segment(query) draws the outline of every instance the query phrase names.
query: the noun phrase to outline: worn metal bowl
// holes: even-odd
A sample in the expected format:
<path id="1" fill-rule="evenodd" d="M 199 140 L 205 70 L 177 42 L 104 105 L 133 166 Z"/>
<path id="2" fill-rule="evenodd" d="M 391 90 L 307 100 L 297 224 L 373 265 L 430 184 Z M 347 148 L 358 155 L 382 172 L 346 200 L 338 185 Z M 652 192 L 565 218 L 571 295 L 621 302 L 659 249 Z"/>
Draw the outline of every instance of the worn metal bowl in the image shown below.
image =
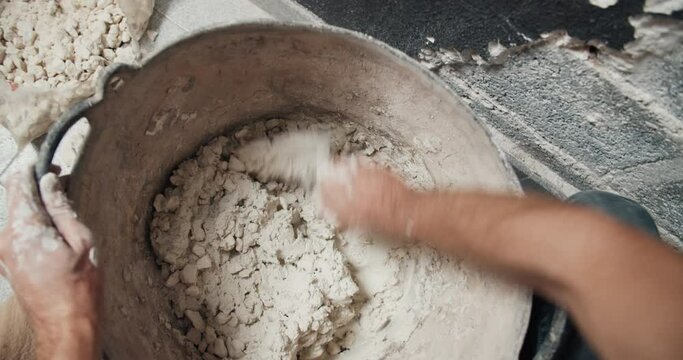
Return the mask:
<path id="1" fill-rule="evenodd" d="M 51 129 L 41 149 L 37 175 L 45 173 L 64 134 L 81 116 L 88 119 L 91 129 L 70 180 L 68 195 L 80 217 L 94 232 L 106 288 L 105 303 L 104 348 L 109 359 L 178 359 L 197 355 L 183 347 L 157 317 L 160 311 L 171 313 L 170 305 L 163 295 L 163 282 L 148 241 L 148 223 L 152 199 L 164 187 L 171 170 L 208 140 L 246 122 L 301 112 L 335 113 L 347 119 L 377 128 L 409 145 L 419 138 L 436 139 L 438 148 L 418 148 L 438 185 L 518 191 L 520 186 L 496 147 L 465 105 L 439 79 L 404 54 L 362 34 L 328 26 L 269 23 L 249 23 L 216 28 L 200 32 L 166 48 L 140 67 L 114 66 L 102 80 L 98 94 L 75 107 Z M 425 319 L 396 357 L 462 359 L 516 359 L 528 320 L 530 293 L 484 274 L 473 280 L 467 291 L 481 291 L 481 301 L 466 314 L 456 314 L 458 293 L 444 293 L 443 300 L 434 303 L 434 315 Z M 454 334 L 452 325 L 457 316 L 469 316 L 475 326 L 465 334 Z"/>

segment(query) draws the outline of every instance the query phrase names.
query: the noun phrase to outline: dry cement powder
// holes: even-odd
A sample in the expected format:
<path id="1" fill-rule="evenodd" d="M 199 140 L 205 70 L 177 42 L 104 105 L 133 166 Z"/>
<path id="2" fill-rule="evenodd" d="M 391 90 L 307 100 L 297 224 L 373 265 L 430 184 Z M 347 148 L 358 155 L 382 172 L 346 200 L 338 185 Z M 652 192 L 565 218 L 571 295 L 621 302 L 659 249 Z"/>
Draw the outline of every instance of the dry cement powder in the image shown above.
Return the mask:
<path id="1" fill-rule="evenodd" d="M 170 186 L 155 198 L 153 220 L 151 224 L 151 241 L 164 276 L 174 314 L 159 314 L 166 324 L 197 358 L 261 359 L 384 358 L 401 350 L 426 313 L 436 290 L 446 286 L 441 270 L 454 267 L 451 261 L 425 249 L 390 248 L 384 243 L 360 234 L 340 233 L 319 216 L 310 194 L 292 184 L 259 181 L 245 172 L 250 166 L 236 155 L 245 143 L 287 131 L 324 130 L 330 134 L 332 153 L 362 153 L 391 166 L 414 186 L 432 186 L 430 177 L 420 159 L 379 132 L 362 128 L 349 122 L 323 122 L 303 117 L 297 120 L 272 120 L 245 127 L 229 137 L 219 137 L 200 149 L 196 156 L 180 164 L 170 178 Z"/>
<path id="2" fill-rule="evenodd" d="M 106 67 L 113 63 L 135 63 L 140 55 L 137 43 L 131 36 L 126 19 L 117 3 L 112 0 L 0 0 L 0 81 L 0 123 L 10 130 L 19 147 L 23 147 L 27 142 L 43 134 L 58 117 L 75 102 L 88 97 L 95 92 L 95 82 Z"/>
<path id="3" fill-rule="evenodd" d="M 3 0 L 0 4 L 0 73 L 8 81 L 17 86 L 28 84 L 41 88 L 77 85 L 89 79 L 111 62 L 133 62 L 137 55 L 137 47 L 128 30 L 127 22 L 117 4 L 111 0 L 39 0 L 35 1 Z"/>

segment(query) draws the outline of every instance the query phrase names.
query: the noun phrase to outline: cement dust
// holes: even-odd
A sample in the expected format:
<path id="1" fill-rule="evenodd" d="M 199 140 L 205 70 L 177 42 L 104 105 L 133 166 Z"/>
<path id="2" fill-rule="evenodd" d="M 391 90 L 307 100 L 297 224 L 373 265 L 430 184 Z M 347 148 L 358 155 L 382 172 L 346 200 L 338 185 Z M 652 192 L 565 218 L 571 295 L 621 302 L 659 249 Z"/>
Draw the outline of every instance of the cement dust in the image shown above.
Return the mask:
<path id="1" fill-rule="evenodd" d="M 327 154 L 353 153 L 366 155 L 393 168 L 415 187 L 432 187 L 431 178 L 420 158 L 408 147 L 392 142 L 386 134 L 348 122 L 325 122 L 300 116 L 296 121 L 276 119 L 247 126 L 228 136 L 218 137 L 199 150 L 195 157 L 180 164 L 169 179 L 170 185 L 155 198 L 151 234 L 151 242 L 166 282 L 167 296 L 175 313 L 159 315 L 195 358 L 214 359 L 316 359 L 325 358 L 356 359 L 361 358 L 380 359 L 399 354 L 415 329 L 419 327 L 428 313 L 434 296 L 449 285 L 445 279 L 457 285 L 458 277 L 444 275 L 458 269 L 458 264 L 427 249 L 415 248 L 392 248 L 384 242 L 365 235 L 339 232 L 320 216 L 310 193 L 293 183 L 285 184 L 264 175 L 263 156 L 249 156 L 249 149 L 262 149 L 280 141 L 292 141 L 297 136 L 281 138 L 278 134 L 299 131 L 324 131 L 330 139 L 299 145 L 310 146 L 318 152 L 310 161 L 316 162 L 328 142 Z M 257 165 L 250 162 L 254 159 L 261 159 Z"/>
<path id="2" fill-rule="evenodd" d="M 112 63 L 136 63 L 140 53 L 137 42 L 131 35 L 126 18 L 116 2 L 112 0 L 84 0 L 80 1 L 66 0 L 61 1 L 47 0 L 24 1 L 20 0 L 0 0 L 0 78 L 4 84 L 0 85 L 0 123 L 9 129 L 20 148 L 30 141 L 44 134 L 51 124 L 74 103 L 90 96 L 95 92 L 96 82 L 105 68 Z"/>

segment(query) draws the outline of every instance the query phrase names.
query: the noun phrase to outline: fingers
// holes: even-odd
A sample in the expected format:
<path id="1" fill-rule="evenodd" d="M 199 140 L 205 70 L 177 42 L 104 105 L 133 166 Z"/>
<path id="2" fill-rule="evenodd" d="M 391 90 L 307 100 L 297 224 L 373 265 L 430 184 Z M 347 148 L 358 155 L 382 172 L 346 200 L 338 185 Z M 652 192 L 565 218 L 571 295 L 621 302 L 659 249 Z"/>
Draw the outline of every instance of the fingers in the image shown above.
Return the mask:
<path id="1" fill-rule="evenodd" d="M 77 215 L 72 209 L 65 194 L 62 189 L 59 179 L 54 173 L 49 173 L 40 178 L 40 188 L 43 201 L 48 214 L 52 219 L 57 229 L 67 243 L 73 250 L 77 254 L 81 255 L 88 252 L 92 245 L 92 239 L 90 231 L 77 219 Z"/>
<path id="2" fill-rule="evenodd" d="M 345 157 L 330 162 L 319 168 L 317 187 L 315 193 L 316 202 L 319 210 L 325 218 L 339 228 L 346 228 L 349 222 L 349 209 L 353 207 L 352 203 L 354 179 L 357 172 L 357 161 L 355 157 Z"/>
<path id="3" fill-rule="evenodd" d="M 7 200 L 10 205 L 15 205 L 19 203 L 26 202 L 36 203 L 39 204 L 39 198 L 35 184 L 32 167 L 26 167 L 11 174 L 2 182 L 7 192 Z M 9 210 L 11 211 L 13 206 L 9 206 Z"/>
<path id="4" fill-rule="evenodd" d="M 358 170 L 358 160 L 354 155 L 349 157 L 340 158 L 325 163 L 319 166 L 317 176 L 318 183 L 322 185 L 328 185 L 332 184 L 339 185 L 350 184 L 351 180 Z"/>
<path id="5" fill-rule="evenodd" d="M 63 169 L 59 166 L 60 165 L 50 164 L 49 168 L 49 172 L 55 174 L 59 177 L 59 181 L 61 185 L 61 189 L 65 191 L 68 187 L 68 183 L 70 178 L 70 174 L 64 174 L 66 175 L 61 174 L 62 170 Z"/>
<path id="6" fill-rule="evenodd" d="M 48 217 L 44 210 L 37 190 L 32 167 L 28 167 L 18 172 L 10 175 L 4 183 L 7 194 L 8 212 L 7 224 L 0 235 L 0 257 L 4 267 L 3 272 L 8 276 L 10 270 L 14 271 L 18 265 L 27 264 L 27 259 L 36 257 L 43 250 L 53 251 L 59 248 L 61 240 L 50 240 L 45 237 L 51 235 L 52 227 Z"/>
<path id="7" fill-rule="evenodd" d="M 78 256 L 74 265 L 73 270 L 75 273 L 86 271 L 90 267 L 97 268 L 98 265 L 96 257 L 96 251 L 95 247 L 91 247 L 89 250 L 77 255 Z"/>
<path id="8" fill-rule="evenodd" d="M 7 228 L 12 228 L 21 229 L 26 226 L 45 225 L 49 225 L 49 220 L 42 208 L 42 202 L 38 193 L 34 177 L 33 167 L 28 167 L 9 176 L 4 183 L 7 195 L 8 211 L 8 223 Z"/>

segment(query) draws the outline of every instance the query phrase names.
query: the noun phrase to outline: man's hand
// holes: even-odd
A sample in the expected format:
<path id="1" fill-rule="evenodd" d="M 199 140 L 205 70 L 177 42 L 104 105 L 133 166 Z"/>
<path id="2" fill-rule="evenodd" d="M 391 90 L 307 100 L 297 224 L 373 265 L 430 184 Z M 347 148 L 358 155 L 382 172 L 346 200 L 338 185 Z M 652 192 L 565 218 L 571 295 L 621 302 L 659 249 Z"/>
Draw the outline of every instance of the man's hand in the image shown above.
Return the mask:
<path id="1" fill-rule="evenodd" d="M 0 234 L 0 273 L 9 280 L 19 301 L 27 314 L 37 338 L 39 358 L 50 358 L 93 359 L 98 357 L 98 326 L 101 289 L 98 271 L 92 259 L 93 242 L 90 232 L 77 218 L 70 206 L 55 174 L 49 174 L 40 179 L 40 189 L 42 200 L 36 189 L 32 168 L 11 177 L 6 181 L 9 214 L 7 224 Z"/>
<path id="2" fill-rule="evenodd" d="M 359 228 L 402 237 L 411 237 L 411 220 L 409 213 L 408 203 L 414 194 L 403 182 L 388 170 L 373 165 L 366 161 L 352 158 L 339 160 L 328 168 L 320 173 L 318 181 L 323 206 L 333 217 L 339 227 L 344 228 Z M 396 233 L 395 224 L 404 224 L 405 228 Z M 391 223 L 387 223 L 386 219 L 392 219 Z"/>
<path id="3" fill-rule="evenodd" d="M 330 171 L 322 171 L 318 180 L 323 206 L 344 227 L 357 227 L 395 237 L 406 236 L 481 265 L 535 289 L 569 310 L 584 335 L 604 359 L 683 359 L 683 280 L 683 257 L 662 243 L 599 212 L 566 204 L 550 199 L 468 191 L 412 191 L 390 172 L 365 164 L 356 164 L 349 159 L 336 162 Z"/>

